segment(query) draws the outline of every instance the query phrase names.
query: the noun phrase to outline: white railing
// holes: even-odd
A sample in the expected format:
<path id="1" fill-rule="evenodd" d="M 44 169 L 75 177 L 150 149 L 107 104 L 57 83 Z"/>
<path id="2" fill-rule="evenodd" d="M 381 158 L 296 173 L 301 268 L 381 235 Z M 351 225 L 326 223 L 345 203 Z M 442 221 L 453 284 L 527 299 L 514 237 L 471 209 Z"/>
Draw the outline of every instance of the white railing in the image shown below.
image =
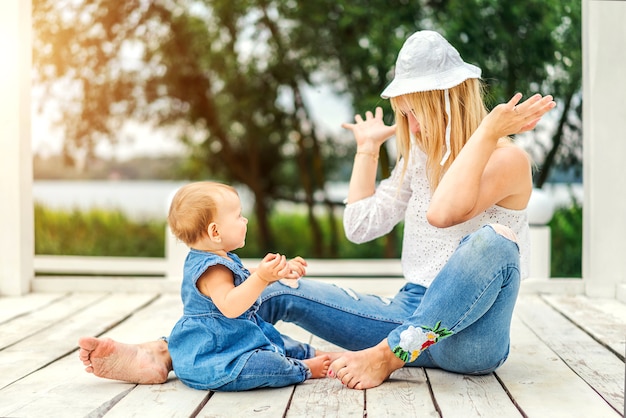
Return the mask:
<path id="1" fill-rule="evenodd" d="M 47 256 L 43 255 L 35 256 L 34 263 L 36 276 L 33 282 L 33 289 L 40 291 L 57 291 L 61 290 L 88 291 L 96 290 L 101 291 L 129 291 L 153 289 L 157 291 L 177 291 L 182 277 L 182 268 L 188 249 L 184 244 L 180 242 L 166 228 L 165 251 L 165 258 L 129 257 Z M 553 207 L 549 199 L 540 192 L 534 192 L 529 207 L 530 235 L 531 245 L 530 278 L 535 280 L 535 284 L 530 287 L 535 291 L 551 291 L 556 288 L 572 293 L 581 293 L 582 280 L 571 281 L 564 286 L 563 280 L 549 281 L 550 273 L 550 229 L 546 224 L 552 217 Z M 307 277 L 316 278 L 387 278 L 398 279 L 402 278 L 401 263 L 396 259 L 308 259 Z M 247 265 L 257 265 L 259 260 L 248 259 L 243 261 Z"/>
<path id="2" fill-rule="evenodd" d="M 163 277 L 174 280 L 180 280 L 182 273 L 182 266 L 188 250 L 187 246 L 177 240 L 167 227 L 165 233 L 165 258 L 117 257 L 50 256 L 35 256 L 34 265 L 36 275 L 67 275 L 136 276 Z M 546 225 L 552 218 L 554 207 L 548 196 L 539 190 L 535 190 L 528 207 L 529 214 L 531 247 L 530 277 L 543 279 L 550 278 L 551 240 L 550 228 Z M 378 277 L 383 276 L 402 277 L 401 264 L 396 260 L 385 259 L 373 260 L 348 260 L 326 259 L 324 260 L 309 260 L 308 275 L 325 277 L 332 276 L 346 277 L 350 276 L 369 277 Z"/>
<path id="3" fill-rule="evenodd" d="M 119 276 L 130 277 L 134 276 L 153 277 L 159 277 L 176 281 L 181 280 L 183 263 L 187 253 L 187 247 L 178 241 L 168 231 L 166 241 L 166 257 L 161 258 L 139 257 L 66 256 L 59 256 L 37 255 L 34 259 L 35 272 L 37 276 L 55 275 L 88 276 Z M 394 259 L 308 259 L 309 267 L 307 271 L 309 276 L 320 277 L 403 277 L 399 260 Z M 545 279 L 550 277 L 550 228 L 546 226 L 533 226 L 530 233 L 532 250 L 531 255 L 530 277 Z M 246 265 L 256 265 L 258 260 L 243 260 Z"/>

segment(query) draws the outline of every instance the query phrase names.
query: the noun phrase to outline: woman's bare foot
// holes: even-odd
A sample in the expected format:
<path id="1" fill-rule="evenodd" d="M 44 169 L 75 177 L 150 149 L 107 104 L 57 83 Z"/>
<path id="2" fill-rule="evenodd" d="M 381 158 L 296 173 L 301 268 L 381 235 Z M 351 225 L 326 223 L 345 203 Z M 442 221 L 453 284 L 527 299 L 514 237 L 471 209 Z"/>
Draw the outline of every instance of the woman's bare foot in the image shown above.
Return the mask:
<path id="1" fill-rule="evenodd" d="M 78 340 L 80 359 L 86 367 L 84 370 L 99 377 L 141 384 L 159 384 L 167 381 L 168 375 L 173 368 L 166 341 L 161 340 L 137 344 L 125 344 L 106 338 L 83 337 Z"/>
<path id="2" fill-rule="evenodd" d="M 327 376 L 331 360 L 328 355 L 318 355 L 318 356 L 311 358 L 303 360 L 303 361 L 309 368 L 312 374 L 311 378 L 314 379 L 323 378 Z"/>
<path id="3" fill-rule="evenodd" d="M 385 338 L 382 342 L 375 346 L 364 350 L 344 353 L 330 365 L 328 376 L 335 377 L 348 387 L 354 389 L 366 389 L 375 387 L 381 384 L 388 379 L 392 372 L 403 367 L 405 363 L 400 359 L 395 356 L 389 347 Z"/>

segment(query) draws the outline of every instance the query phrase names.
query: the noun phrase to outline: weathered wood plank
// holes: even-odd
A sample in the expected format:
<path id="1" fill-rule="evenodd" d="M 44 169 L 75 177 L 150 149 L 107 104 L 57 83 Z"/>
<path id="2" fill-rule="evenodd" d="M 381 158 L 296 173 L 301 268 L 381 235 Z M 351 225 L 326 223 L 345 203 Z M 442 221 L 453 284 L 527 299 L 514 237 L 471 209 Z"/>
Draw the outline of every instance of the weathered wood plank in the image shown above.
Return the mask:
<path id="1" fill-rule="evenodd" d="M 132 314 L 134 315 L 100 336 L 111 338 L 128 343 L 137 343 L 154 340 L 164 336 L 168 337 L 171 330 L 182 314 L 182 302 L 179 295 L 175 294 L 161 294 L 152 302 Z M 99 334 L 93 333 L 90 335 L 97 335 Z"/>
<path id="2" fill-rule="evenodd" d="M 347 417 L 358 417 L 360 418 L 364 416 L 365 404 L 364 391 L 348 389 L 335 379 L 324 378 L 308 380 L 296 386 L 289 409 L 287 413 L 286 417 L 336 417 L 340 418 Z"/>
<path id="3" fill-rule="evenodd" d="M 78 337 L 94 330 L 102 331 L 112 326 L 125 316 L 131 313 L 154 298 L 154 295 L 136 294 L 125 294 L 107 298 L 79 312 L 61 323 L 56 324 L 3 350 L 0 357 L 0 389 L 5 386 L 43 367 L 75 350 Z"/>
<path id="4" fill-rule="evenodd" d="M 167 383 L 160 385 L 140 385 L 135 387 L 118 402 L 101 407 L 100 412 L 113 417 L 165 416 L 180 417 L 190 416 L 204 404 L 209 396 L 208 392 L 195 390 L 187 387 L 171 373 Z M 136 343 L 155 340 L 163 336 L 168 336 L 171 329 L 182 313 L 182 305 L 179 295 L 167 294 L 160 297 L 148 306 L 137 312 L 133 316 L 102 336 L 130 343 Z M 101 385 L 110 383 L 92 376 L 88 386 L 88 390 L 99 390 Z"/>
<path id="5" fill-rule="evenodd" d="M 514 314 L 512 326 L 512 343 L 511 354 L 506 363 L 495 372 L 523 413 L 530 417 L 570 418 L 575 417 L 616 417 L 621 416 L 562 361 L 555 353 L 542 343 L 538 342 L 538 336 Z"/>
<path id="6" fill-rule="evenodd" d="M 56 300 L 64 297 L 65 295 L 61 293 L 51 293 L 47 294 L 39 293 L 31 293 L 26 295 L 18 297 L 12 297 L 0 296 L 0 324 L 9 320 L 20 316 L 24 314 L 38 309 L 51 303 Z"/>
<path id="7" fill-rule="evenodd" d="M 549 347 L 575 372 L 581 377 L 618 411 L 623 411 L 624 405 L 624 389 L 625 375 L 624 362 L 578 327 L 557 312 L 537 296 L 525 296 L 518 305 L 516 311 L 517 315 L 527 326 L 533 330 L 539 340 Z"/>
<path id="8" fill-rule="evenodd" d="M 623 359 L 625 354 L 626 346 L 626 304 L 623 304 L 613 299 L 608 299 L 590 298 L 582 296 L 570 297 L 565 297 L 561 295 L 544 295 L 544 300 L 557 310 L 584 329 L 587 332 L 593 336 L 596 340 L 601 341 L 613 350 L 616 355 Z"/>
<path id="9" fill-rule="evenodd" d="M 166 391 L 172 387 L 176 388 L 181 383 L 173 377 L 166 385 L 159 385 L 153 392 L 151 398 L 143 392 L 152 386 L 139 386 L 98 378 L 84 372 L 75 350 L 65 357 L 46 366 L 0 390 L 0 416 L 39 417 L 71 417 L 102 416 L 125 397 L 133 401 L 143 398 L 155 410 L 169 408 L 158 403 L 160 390 Z M 180 306 L 180 299 L 173 296 L 160 298 L 143 309 L 142 306 L 154 299 L 154 295 L 134 295 L 116 294 L 78 314 L 76 318 L 66 320 L 66 326 L 78 329 L 66 343 L 72 346 L 70 351 L 75 349 L 78 336 L 87 335 L 97 335 L 121 322 L 122 324 L 103 336 L 113 336 L 123 341 L 134 342 L 146 341 L 162 334 L 164 329 L 169 333 L 169 321 L 176 320 Z M 132 416 L 140 410 L 131 403 L 126 416 Z M 35 337 L 49 341 L 44 331 Z M 139 390 L 139 395 L 133 394 L 135 388 Z M 149 416 L 161 416 L 157 412 Z M 195 406 L 191 405 L 189 411 L 193 411 Z M 82 324 L 72 324 L 77 321 Z"/>
<path id="10" fill-rule="evenodd" d="M 539 297 L 522 294 L 515 313 L 513 327 L 513 342 L 510 359 L 494 374 L 501 380 L 501 386 L 493 375 L 472 377 L 431 370 L 408 368 L 395 372 L 390 380 L 376 388 L 365 391 L 348 390 L 334 379 L 317 379 L 286 388 L 233 393 L 211 393 L 187 388 L 172 374 L 165 385 L 137 386 L 97 378 L 84 372 L 75 352 L 76 338 L 82 334 L 107 336 L 126 342 L 140 342 L 166 335 L 183 310 L 178 292 L 159 296 L 113 294 L 98 302 L 101 294 L 59 296 L 32 300 L 34 306 L 0 324 L 0 342 L 4 337 L 3 330 L 23 327 L 31 335 L 0 352 L 0 382 L 7 370 L 15 376 L 12 363 L 23 363 L 28 366 L 16 374 L 21 378 L 0 386 L 0 416 L 31 417 L 87 417 L 182 416 L 217 417 L 247 416 L 326 417 L 362 416 L 377 417 L 445 416 L 520 416 L 515 404 L 507 397 L 502 384 L 527 417 L 622 416 L 624 363 Z M 605 323 L 608 317 L 617 327 L 622 323 L 622 306 L 584 298 L 572 302 L 565 298 L 554 305 L 565 313 L 587 303 L 596 309 L 585 312 L 603 316 L 603 321 L 592 318 L 590 329 Z M 282 332 L 298 340 L 308 342 L 320 350 L 335 351 L 340 349 L 292 324 L 280 323 L 276 326 Z M 359 291 L 390 296 L 398 289 L 383 280 L 363 280 L 363 288 L 359 279 L 345 279 L 339 283 Z M 585 323 L 586 315 L 580 318 L 571 313 L 570 318 Z M 607 338 L 610 334 L 598 332 L 595 338 Z M 13 340 L 20 334 L 11 331 Z"/>
<path id="11" fill-rule="evenodd" d="M 336 380 L 327 378 L 308 380 L 296 386 L 293 395 L 286 417 L 362 417 L 364 412 L 364 392 L 347 389 Z M 313 335 L 309 341 L 316 349 L 327 351 L 344 351 L 338 347 Z M 291 324 L 281 324 L 280 331 L 288 330 L 287 334 L 301 341 L 307 341 L 309 333 L 304 330 L 299 331 Z"/>
<path id="12" fill-rule="evenodd" d="M 392 373 L 390 379 L 380 386 L 366 390 L 366 412 L 368 417 L 398 417 L 402 418 L 411 417 L 440 417 L 430 393 L 429 384 L 424 369 L 420 368 L 403 368 Z"/>
<path id="13" fill-rule="evenodd" d="M 94 304 L 99 300 L 107 296 L 103 294 L 90 293 L 92 294 L 72 294 L 62 298 L 58 298 L 52 301 L 48 304 L 17 317 L 0 325 L 0 349 L 4 348 L 35 334 L 68 318 L 85 308 Z"/>
<path id="14" fill-rule="evenodd" d="M 135 385 L 118 382 L 102 380 L 96 388 L 92 386 L 94 377 L 84 372 L 76 354 L 73 353 L 0 390 L 0 416 L 5 417 L 36 418 L 40 417 L 53 418 L 81 418 L 89 416 L 103 416 L 96 413 L 111 402 L 116 402 L 118 398 L 126 395 Z"/>
<path id="15" fill-rule="evenodd" d="M 166 384 L 158 385 L 138 385 L 118 402 L 109 409 L 103 410 L 108 418 L 155 417 L 186 418 L 192 416 L 199 407 L 205 404 L 211 394 L 207 391 L 201 391 L 189 388 L 172 375 Z M 224 411 L 230 410 L 227 406 Z"/>
<path id="16" fill-rule="evenodd" d="M 283 417 L 289 405 L 294 388 L 292 385 L 288 387 L 278 388 L 259 389 L 243 392 L 225 392 L 213 393 L 207 404 L 199 412 L 198 417 L 207 418 L 257 417 L 266 418 Z"/>
<path id="17" fill-rule="evenodd" d="M 474 376 L 451 373 L 436 369 L 427 369 L 426 373 L 434 394 L 435 399 L 443 416 L 464 418 L 470 416 L 499 418 L 504 417 L 515 417 L 522 416 L 513 404 L 493 373 L 482 376 Z"/>

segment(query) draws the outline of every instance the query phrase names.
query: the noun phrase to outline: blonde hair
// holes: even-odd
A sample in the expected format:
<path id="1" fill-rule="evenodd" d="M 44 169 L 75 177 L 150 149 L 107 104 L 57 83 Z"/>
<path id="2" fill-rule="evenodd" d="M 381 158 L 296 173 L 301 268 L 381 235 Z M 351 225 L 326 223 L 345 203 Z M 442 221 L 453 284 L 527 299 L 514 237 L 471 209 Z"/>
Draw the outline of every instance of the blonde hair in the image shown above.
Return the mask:
<path id="1" fill-rule="evenodd" d="M 432 193 L 436 189 L 443 175 L 450 165 L 458 155 L 462 148 L 487 114 L 483 99 L 483 85 L 479 79 L 471 78 L 456 86 L 449 89 L 451 125 L 450 134 L 450 155 L 444 165 L 439 165 L 446 150 L 445 141 L 445 133 L 447 121 L 445 109 L 445 90 L 434 90 L 407 94 L 391 98 L 390 102 L 394 111 L 397 125 L 396 136 L 398 155 L 397 162 L 404 158 L 403 177 L 406 171 L 410 157 L 411 135 L 409 130 L 408 115 L 404 114 L 400 109 L 410 109 L 420 126 L 420 131 L 416 136 L 416 144 L 427 156 L 427 164 L 426 171 Z"/>
<path id="2" fill-rule="evenodd" d="M 190 245 L 196 242 L 205 234 L 207 234 L 207 228 L 217 215 L 222 197 L 227 193 L 233 193 L 238 194 L 236 190 L 231 186 L 215 182 L 205 181 L 187 184 L 179 189 L 174 196 L 170 206 L 167 220 L 171 231 L 177 238 L 186 244 Z"/>

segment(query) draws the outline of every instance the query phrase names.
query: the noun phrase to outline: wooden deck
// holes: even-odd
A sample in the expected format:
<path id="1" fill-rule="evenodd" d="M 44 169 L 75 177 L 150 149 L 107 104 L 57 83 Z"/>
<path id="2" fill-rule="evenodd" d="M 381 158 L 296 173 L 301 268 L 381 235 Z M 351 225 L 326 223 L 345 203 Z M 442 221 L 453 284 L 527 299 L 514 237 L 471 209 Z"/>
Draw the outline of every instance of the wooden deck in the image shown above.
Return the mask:
<path id="1" fill-rule="evenodd" d="M 431 369 L 404 369 L 396 372 L 389 381 L 377 388 L 364 391 L 346 389 L 334 379 L 313 380 L 291 387 L 236 393 L 215 393 L 193 390 L 182 385 L 172 373 L 164 385 L 142 386 L 100 379 L 86 373 L 78 359 L 76 341 L 82 335 L 107 336 L 127 342 L 140 342 L 166 335 L 180 314 L 182 307 L 177 292 L 151 293 L 75 293 L 34 293 L 21 297 L 0 297 L 0 417 L 9 417 L 366 417 L 373 418 L 393 416 L 404 417 L 619 417 L 624 415 L 626 304 L 612 299 L 590 299 L 583 296 L 541 295 L 525 292 L 521 293 L 514 318 L 511 356 L 496 373 L 479 377 L 464 376 Z M 333 281 L 341 285 L 383 294 L 393 294 L 401 281 L 397 279 L 381 280 L 338 279 Z M 290 324 L 280 324 L 281 330 L 294 337 L 309 341 L 321 349 L 332 347 Z"/>

